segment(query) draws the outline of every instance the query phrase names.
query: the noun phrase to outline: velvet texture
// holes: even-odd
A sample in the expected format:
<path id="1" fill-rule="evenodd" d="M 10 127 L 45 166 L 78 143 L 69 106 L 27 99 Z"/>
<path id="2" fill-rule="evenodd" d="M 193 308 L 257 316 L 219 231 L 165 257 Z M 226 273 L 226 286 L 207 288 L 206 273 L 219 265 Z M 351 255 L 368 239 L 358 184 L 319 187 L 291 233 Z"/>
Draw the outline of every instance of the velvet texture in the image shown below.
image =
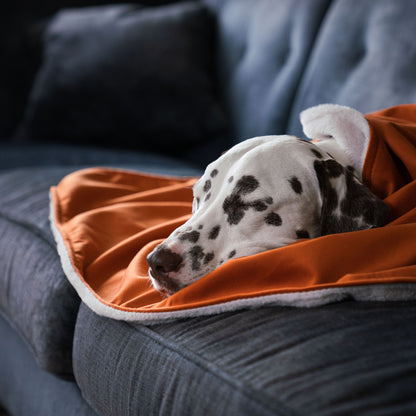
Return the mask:
<path id="1" fill-rule="evenodd" d="M 225 118 L 216 99 L 213 75 L 213 22 L 203 5 L 191 2 L 186 2 L 173 5 L 149 8 L 132 5 L 107 6 L 63 11 L 56 16 L 47 27 L 44 37 L 44 58 L 30 95 L 24 119 L 18 133 L 20 139 L 63 141 L 156 150 L 161 153 L 180 154 L 191 147 L 217 137 L 225 132 Z"/>

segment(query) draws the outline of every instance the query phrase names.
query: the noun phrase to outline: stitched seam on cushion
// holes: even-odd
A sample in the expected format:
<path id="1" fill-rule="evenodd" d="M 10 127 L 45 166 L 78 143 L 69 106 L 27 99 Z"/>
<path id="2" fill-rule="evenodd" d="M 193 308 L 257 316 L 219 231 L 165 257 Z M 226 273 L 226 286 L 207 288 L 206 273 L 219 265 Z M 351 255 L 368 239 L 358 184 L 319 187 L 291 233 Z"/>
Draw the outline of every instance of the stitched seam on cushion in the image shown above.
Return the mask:
<path id="1" fill-rule="evenodd" d="M 312 54 L 313 54 L 319 42 L 320 34 L 323 28 L 326 24 L 325 22 L 328 15 L 332 9 L 332 0 L 326 0 L 326 4 L 323 8 L 319 21 L 316 26 L 315 32 L 313 33 L 313 37 L 310 42 L 309 49 L 304 58 L 303 67 L 299 72 L 297 79 L 296 86 L 293 91 L 292 96 L 288 105 L 289 113 L 285 120 L 285 126 L 284 131 L 288 131 L 291 121 L 293 114 L 292 114 L 297 102 L 304 82 L 303 81 L 308 70 Z"/>
<path id="2" fill-rule="evenodd" d="M 44 364 L 38 355 L 36 346 L 30 336 L 26 335 L 24 331 L 20 326 L 19 321 L 15 320 L 8 312 L 8 311 L 0 307 L 0 314 L 3 318 L 19 336 L 30 350 L 38 366 L 43 370 L 68 380 L 68 379 L 73 380 L 74 378 L 73 372 L 56 371 L 51 369 L 48 365 Z M 29 223 L 16 220 L 0 212 L 0 218 L 3 219 L 11 224 L 15 225 L 30 233 L 51 248 L 56 251 L 56 246 L 47 238 L 46 234 Z M 59 257 L 57 253 L 55 254 Z M 72 338 L 73 340 L 73 333 Z"/>
<path id="3" fill-rule="evenodd" d="M 176 344 L 160 335 L 156 332 L 144 326 L 137 327 L 132 325 L 127 324 L 137 331 L 150 338 L 157 344 L 174 352 L 186 360 L 208 372 L 215 377 L 221 379 L 222 381 L 236 389 L 240 394 L 256 403 L 272 415 L 293 416 L 299 415 L 294 410 L 290 409 L 286 405 L 272 397 L 264 395 L 265 399 L 263 400 L 258 397 L 251 388 L 241 385 L 234 377 L 223 371 L 215 364 L 208 361 L 203 357 L 181 345 Z M 271 399 L 276 405 L 272 408 L 268 403 Z M 280 412 L 277 415 L 276 411 Z"/>
<path id="4" fill-rule="evenodd" d="M 37 353 L 36 347 L 32 344 L 32 340 L 27 337 L 21 329 L 18 323 L 12 319 L 6 311 L 0 308 L 0 317 L 9 325 L 11 330 L 15 332 L 20 339 L 29 350 L 34 360 L 40 369 L 56 376 L 62 377 L 62 379 L 69 380 L 74 380 L 74 376 L 73 372 L 54 371 L 49 368 L 42 363 Z"/>
<path id="5" fill-rule="evenodd" d="M 56 248 L 55 243 L 51 242 L 46 233 L 32 224 L 31 223 L 20 220 L 15 219 L 6 214 L 0 212 L 0 217 L 9 222 L 12 224 L 16 225 L 30 232 L 39 238 L 52 248 Z"/>

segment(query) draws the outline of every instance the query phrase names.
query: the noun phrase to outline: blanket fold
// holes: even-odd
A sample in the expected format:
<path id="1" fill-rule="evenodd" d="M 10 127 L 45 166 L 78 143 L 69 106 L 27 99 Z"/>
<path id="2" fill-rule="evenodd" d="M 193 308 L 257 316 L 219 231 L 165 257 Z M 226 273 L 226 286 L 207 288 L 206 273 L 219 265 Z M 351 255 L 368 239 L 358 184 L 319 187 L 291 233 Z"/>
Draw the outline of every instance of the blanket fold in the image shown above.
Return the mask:
<path id="1" fill-rule="evenodd" d="M 416 105 L 401 105 L 365 116 L 370 128 L 370 137 L 362 172 L 363 181 L 375 194 L 383 199 L 390 208 L 389 224 L 381 228 L 301 240 L 290 245 L 251 256 L 230 260 L 203 278 L 166 299 L 150 285 L 146 257 L 154 247 L 191 216 L 192 202 L 192 187 L 197 178 L 164 177 L 114 169 L 92 168 L 72 173 L 51 189 L 51 223 L 64 271 L 83 301 L 98 314 L 117 319 L 142 322 L 158 322 L 169 319 L 217 313 L 247 307 L 275 304 L 311 307 L 351 297 L 358 300 L 399 300 L 416 299 Z"/>

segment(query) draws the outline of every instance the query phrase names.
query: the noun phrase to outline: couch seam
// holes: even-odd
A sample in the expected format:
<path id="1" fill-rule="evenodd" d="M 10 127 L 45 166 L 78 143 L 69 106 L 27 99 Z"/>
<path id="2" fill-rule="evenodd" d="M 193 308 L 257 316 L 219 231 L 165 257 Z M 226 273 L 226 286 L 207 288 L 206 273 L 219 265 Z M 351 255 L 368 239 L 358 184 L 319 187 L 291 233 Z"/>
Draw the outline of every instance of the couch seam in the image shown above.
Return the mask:
<path id="1" fill-rule="evenodd" d="M 50 240 L 47 236 L 46 233 L 32 224 L 21 220 L 15 219 L 8 215 L 2 212 L 0 212 L 0 218 L 2 218 L 7 221 L 24 229 L 29 232 L 38 237 L 43 241 L 49 246 L 52 248 L 56 247 L 55 246 Z"/>
<path id="2" fill-rule="evenodd" d="M 309 67 L 309 62 L 312 55 L 316 47 L 317 42 L 325 20 L 331 9 L 332 8 L 333 0 L 326 0 L 326 5 L 320 16 L 320 19 L 313 34 L 313 37 L 310 42 L 310 47 L 308 51 L 305 55 L 304 64 L 299 72 L 293 93 L 291 94 L 290 103 L 288 107 L 290 111 L 285 120 L 285 124 L 284 131 L 288 131 L 288 129 L 294 116 L 292 113 L 296 106 L 298 100 L 298 96 L 302 86 L 305 75 Z"/>
<path id="3" fill-rule="evenodd" d="M 47 366 L 43 365 L 37 353 L 37 350 L 30 337 L 25 334 L 24 330 L 20 328 L 19 322 L 13 319 L 7 312 L 7 311 L 0 307 L 0 315 L 20 337 L 29 348 L 38 366 L 43 370 L 66 379 L 74 377 L 73 373 L 51 371 Z M 53 250 L 55 246 L 47 237 L 45 233 L 31 224 L 23 221 L 14 219 L 0 211 L 0 218 L 28 232 L 38 238 L 50 248 Z M 74 326 L 74 330 L 72 336 L 72 344 L 73 346 L 73 341 L 75 329 L 75 319 Z M 81 302 L 79 302 L 78 309 L 79 311 L 79 306 Z M 58 253 L 56 258 L 59 258 Z"/>

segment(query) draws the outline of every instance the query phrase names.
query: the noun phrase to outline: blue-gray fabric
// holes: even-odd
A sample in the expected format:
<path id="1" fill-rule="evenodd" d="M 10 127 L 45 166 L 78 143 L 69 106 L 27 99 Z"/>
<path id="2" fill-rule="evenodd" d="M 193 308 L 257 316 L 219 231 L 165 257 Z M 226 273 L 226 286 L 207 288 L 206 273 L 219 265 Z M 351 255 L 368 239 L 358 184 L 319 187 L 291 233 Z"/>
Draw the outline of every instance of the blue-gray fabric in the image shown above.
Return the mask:
<path id="1" fill-rule="evenodd" d="M 74 374 L 84 395 L 101 415 L 160 415 L 203 416 L 312 415 L 316 416 L 351 415 L 408 415 L 416 413 L 416 384 L 414 378 L 416 371 L 416 303 L 355 302 L 351 301 L 310 309 L 272 307 L 191 319 L 148 327 L 132 325 L 97 316 L 84 305 L 80 307 L 74 339 Z"/>
<path id="2" fill-rule="evenodd" d="M 55 145 L 42 143 L 36 144 L 6 144 L 0 144 L 0 171 L 5 170 L 34 167 L 68 167 L 68 171 L 82 168 L 90 166 L 98 166 L 102 165 L 138 169 L 151 173 L 156 173 L 169 175 L 190 176 L 202 174 L 200 168 L 173 157 L 169 157 L 154 153 L 139 151 L 115 149 L 109 149 L 97 147 L 66 145 Z"/>
<path id="3" fill-rule="evenodd" d="M 49 187 L 58 183 L 63 176 L 94 161 L 94 166 L 104 164 L 156 173 L 168 173 L 188 176 L 195 175 L 199 172 L 180 162 L 153 155 L 126 155 L 97 150 L 93 152 L 80 148 L 51 149 L 43 155 L 45 163 L 52 163 L 51 156 L 55 156 L 61 167 L 33 167 L 0 171 L 0 310 L 14 327 L 19 331 L 30 346 L 40 367 L 63 377 L 72 377 L 72 339 L 79 299 L 62 270 L 49 222 Z M 42 153 L 40 149 L 31 151 L 28 145 L 24 157 L 32 157 L 38 164 L 42 164 Z M 0 158 L 13 158 L 12 146 L 8 146 L 9 152 L 0 152 Z M 76 161 L 80 164 L 65 167 L 61 160 L 66 158 L 67 163 Z M 126 163 L 121 165 L 124 155 Z"/>
<path id="4" fill-rule="evenodd" d="M 331 3 L 321 27 L 296 97 L 292 110 L 288 131 L 298 135 L 302 133 L 298 117 L 300 111 L 314 105 L 327 102 L 350 106 L 364 113 L 371 112 L 396 105 L 416 102 L 416 45 L 414 33 L 416 26 L 416 2 L 412 0 L 362 0 L 354 2 L 353 7 L 350 0 L 336 0 Z"/>
<path id="5" fill-rule="evenodd" d="M 35 145 L 0 146 L 0 310 L 5 320 L 0 320 L 0 398 L 15 415 L 89 414 L 74 383 L 58 381 L 35 366 L 69 379 L 73 374 L 91 406 L 103 415 L 281 415 L 397 415 L 416 414 L 416 303 L 370 303 L 346 302 L 313 309 L 266 308 L 179 321 L 148 327 L 132 325 L 99 317 L 82 304 L 63 274 L 48 223 L 48 188 L 68 172 L 84 166 L 108 165 L 168 174 L 193 175 L 200 173 L 175 160 L 149 154 L 68 146 Z M 303 108 L 326 102 L 350 105 L 365 113 L 405 102 L 416 102 L 416 3 L 412 0 L 365 0 L 353 2 L 344 0 L 202 0 L 217 19 L 218 72 L 227 112 L 233 126 L 235 142 L 261 134 L 301 133 L 298 115 Z M 229 143 L 221 135 L 202 142 L 198 149 L 184 150 L 182 156 L 204 165 L 213 151 L 226 150 Z M 57 401 L 61 401 L 64 411 L 57 412 Z M 16 339 L 16 330 L 27 345 Z M 34 404 L 36 396 L 41 398 L 38 405 Z"/>
<path id="6" fill-rule="evenodd" d="M 219 136 L 225 140 L 226 122 L 215 93 L 215 77 L 212 68 L 214 48 L 212 32 L 213 22 L 205 7 L 197 2 L 187 2 L 153 8 L 131 4 L 115 5 L 63 10 L 54 17 L 45 31 L 43 60 L 30 94 L 24 117 L 17 134 L 19 139 L 28 141 L 47 140 L 53 143 L 64 142 L 100 145 L 113 145 L 115 140 L 119 147 L 156 151 L 160 153 L 181 155 L 188 150 Z"/>
<path id="7" fill-rule="evenodd" d="M 231 117 L 236 142 L 259 135 L 285 133 L 289 115 L 299 82 L 321 23 L 325 15 L 329 0 L 256 0 L 205 0 L 206 4 L 217 14 L 218 46 L 218 58 L 220 62 L 220 74 L 228 110 Z"/>
<path id="8" fill-rule="evenodd" d="M 10 325 L 0 316 L 0 335 L 1 343 L 0 366 L 0 381 L 1 405 L 10 412 L 10 416 L 96 416 L 96 414 L 81 396 L 78 386 L 74 382 L 59 379 L 40 368 L 34 358 L 33 353 L 28 346 Z"/>
<path id="9" fill-rule="evenodd" d="M 48 212 L 49 208 L 48 193 L 49 186 L 56 182 L 67 173 L 70 169 L 60 168 L 40 170 L 32 169 L 13 170 L 0 175 L 0 309 L 12 324 L 22 335 L 31 347 L 40 367 L 65 377 L 71 377 L 71 354 L 72 334 L 79 302 L 74 290 L 67 280 L 62 270 L 48 222 Z"/>
<path id="10" fill-rule="evenodd" d="M 259 135 L 289 133 L 302 136 L 299 115 L 300 111 L 313 105 L 324 103 L 335 103 L 351 106 L 363 112 L 369 112 L 399 104 L 416 102 L 416 44 L 414 40 L 414 29 L 416 25 L 416 3 L 412 0 L 366 0 L 354 2 L 353 7 L 350 0 L 261 0 L 254 2 L 247 0 L 204 0 L 218 16 L 218 32 L 220 71 L 225 97 L 232 120 L 236 141 Z"/>

